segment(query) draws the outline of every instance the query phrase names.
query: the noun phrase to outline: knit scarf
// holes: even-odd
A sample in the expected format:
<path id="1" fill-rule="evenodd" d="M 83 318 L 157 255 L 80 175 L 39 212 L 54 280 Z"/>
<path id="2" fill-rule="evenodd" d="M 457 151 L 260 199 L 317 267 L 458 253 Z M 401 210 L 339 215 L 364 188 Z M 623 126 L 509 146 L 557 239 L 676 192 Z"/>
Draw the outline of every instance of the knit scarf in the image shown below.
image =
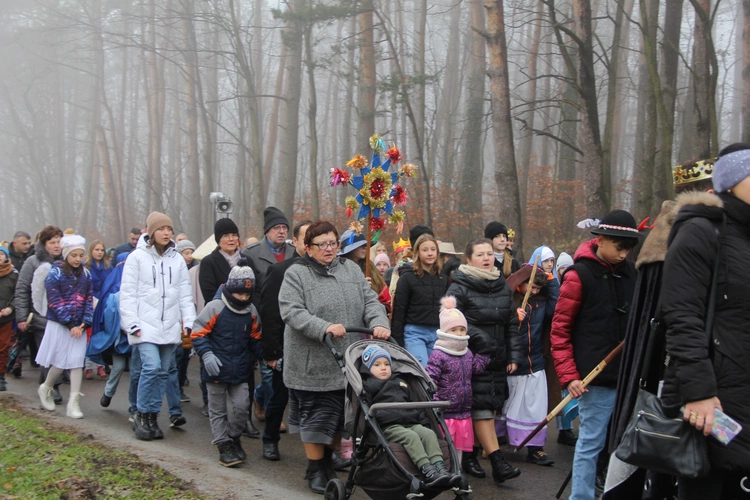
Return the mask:
<path id="1" fill-rule="evenodd" d="M 241 257 L 241 253 L 238 249 L 232 256 L 228 254 L 222 250 L 219 250 L 221 254 L 226 260 L 231 268 L 237 266 Z"/>
<path id="2" fill-rule="evenodd" d="M 1 264 L 0 265 L 0 277 L 3 277 L 8 275 L 12 272 L 14 268 L 10 260 L 9 260 Z"/>
<path id="3" fill-rule="evenodd" d="M 243 315 L 248 314 L 251 310 L 252 298 L 246 301 L 239 300 L 235 297 L 225 288 L 222 291 L 222 300 L 226 307 L 230 309 L 232 312 Z"/>
<path id="4" fill-rule="evenodd" d="M 434 348 L 454 356 L 461 356 L 465 355 L 468 349 L 468 344 L 469 336 L 458 336 L 437 330 L 438 339 L 435 343 Z"/>
<path id="5" fill-rule="evenodd" d="M 494 267 L 489 271 L 466 264 L 462 264 L 459 268 L 459 270 L 468 276 L 483 280 L 492 281 L 497 280 L 500 276 L 500 271 Z"/>

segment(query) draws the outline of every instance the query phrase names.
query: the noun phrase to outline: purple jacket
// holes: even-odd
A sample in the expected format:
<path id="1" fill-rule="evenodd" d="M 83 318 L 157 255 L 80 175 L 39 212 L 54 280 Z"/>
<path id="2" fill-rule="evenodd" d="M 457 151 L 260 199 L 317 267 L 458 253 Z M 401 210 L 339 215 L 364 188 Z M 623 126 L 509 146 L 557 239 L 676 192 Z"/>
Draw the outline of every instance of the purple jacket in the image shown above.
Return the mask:
<path id="1" fill-rule="evenodd" d="M 91 276 L 87 268 L 83 268 L 81 277 L 77 277 L 65 274 L 62 268 L 63 263 L 59 261 L 54 263 L 46 279 L 46 285 L 48 304 L 47 319 L 57 322 L 69 328 L 85 323 L 86 327 L 93 325 L 93 288 Z"/>
<path id="2" fill-rule="evenodd" d="M 472 375 L 477 375 L 484 372 L 490 360 L 488 356 L 480 354 L 473 354 L 470 349 L 463 355 L 452 355 L 435 348 L 430 355 L 426 369 L 432 380 L 437 385 L 438 389 L 433 399 L 439 401 L 450 401 L 452 406 L 443 413 L 445 419 L 463 419 L 470 418 L 472 405 L 472 388 L 471 383 Z"/>

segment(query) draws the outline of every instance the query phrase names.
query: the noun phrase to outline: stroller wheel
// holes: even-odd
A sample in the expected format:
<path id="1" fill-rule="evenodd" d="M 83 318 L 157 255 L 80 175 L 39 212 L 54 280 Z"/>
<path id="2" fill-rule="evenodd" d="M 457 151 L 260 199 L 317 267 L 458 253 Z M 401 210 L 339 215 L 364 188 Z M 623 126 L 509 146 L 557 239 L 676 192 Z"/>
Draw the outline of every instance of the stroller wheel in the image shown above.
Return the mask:
<path id="1" fill-rule="evenodd" d="M 325 500 L 346 500 L 348 497 L 345 485 L 340 479 L 337 478 L 329 480 L 327 484 L 324 496 Z"/>

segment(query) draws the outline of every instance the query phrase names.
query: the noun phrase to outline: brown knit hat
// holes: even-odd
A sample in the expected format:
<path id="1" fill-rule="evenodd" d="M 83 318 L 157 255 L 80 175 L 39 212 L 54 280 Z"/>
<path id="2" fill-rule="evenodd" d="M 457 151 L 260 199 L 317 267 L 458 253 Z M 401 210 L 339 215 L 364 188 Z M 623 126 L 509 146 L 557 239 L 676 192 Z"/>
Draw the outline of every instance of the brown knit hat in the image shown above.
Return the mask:
<path id="1" fill-rule="evenodd" d="M 156 230 L 165 226 L 173 227 L 173 224 L 170 218 L 166 215 L 162 213 L 154 211 L 155 212 L 150 213 L 147 219 L 147 231 L 149 239 L 153 239 L 153 236 Z"/>

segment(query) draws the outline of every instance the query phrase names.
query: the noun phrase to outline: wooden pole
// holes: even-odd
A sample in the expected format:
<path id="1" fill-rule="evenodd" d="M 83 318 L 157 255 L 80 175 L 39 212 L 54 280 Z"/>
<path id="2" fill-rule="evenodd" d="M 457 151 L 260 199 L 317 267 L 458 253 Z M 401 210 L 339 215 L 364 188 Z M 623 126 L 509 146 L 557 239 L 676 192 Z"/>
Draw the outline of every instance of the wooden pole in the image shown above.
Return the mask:
<path id="1" fill-rule="evenodd" d="M 538 424 L 536 428 L 515 448 L 516 452 L 525 445 L 542 429 L 574 398 L 570 394 L 546 416 L 545 420 Z M 582 384 L 584 388 L 599 375 L 604 368 L 617 356 L 621 353 L 624 345 L 622 341 L 618 346 L 609 353 L 603 361 L 602 361 L 583 379 Z"/>
<path id="2" fill-rule="evenodd" d="M 521 309 L 525 311 L 531 293 L 532 287 L 537 269 L 537 263 L 541 255 L 541 253 L 537 254 L 532 265 L 532 271 L 529 280 L 526 293 L 522 304 Z"/>
<path id="3" fill-rule="evenodd" d="M 372 216 L 371 212 L 367 214 L 366 231 L 366 246 L 365 269 L 365 274 L 366 278 L 370 278 L 370 260 L 371 238 L 371 222 Z"/>

